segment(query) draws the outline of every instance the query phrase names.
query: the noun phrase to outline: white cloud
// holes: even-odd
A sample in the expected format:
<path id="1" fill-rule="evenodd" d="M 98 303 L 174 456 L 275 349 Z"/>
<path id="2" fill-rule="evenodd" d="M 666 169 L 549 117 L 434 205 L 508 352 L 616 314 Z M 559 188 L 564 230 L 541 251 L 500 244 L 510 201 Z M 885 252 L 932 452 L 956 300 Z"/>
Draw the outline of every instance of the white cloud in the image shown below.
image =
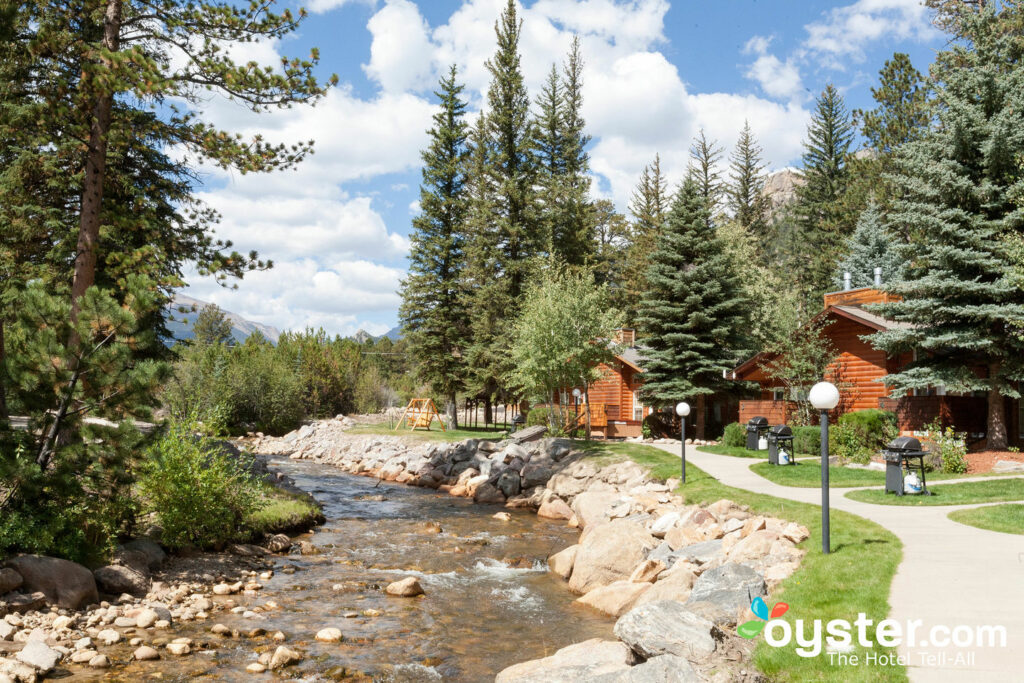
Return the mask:
<path id="1" fill-rule="evenodd" d="M 834 68 L 843 68 L 839 58 L 864 59 L 864 48 L 868 43 L 885 39 L 926 41 L 938 34 L 930 22 L 929 9 L 919 0 L 858 0 L 851 5 L 835 8 L 825 13 L 822 19 L 805 27 L 808 36 L 804 43 L 804 48 L 826 60 L 828 65 Z"/>
<path id="2" fill-rule="evenodd" d="M 801 97 L 804 93 L 801 75 L 798 67 L 790 60 L 782 61 L 772 54 L 762 54 L 750 66 L 745 75 L 759 83 L 762 89 L 768 96 L 777 98 L 790 99 Z"/>
<path id="3" fill-rule="evenodd" d="M 310 0 L 307 7 L 311 13 L 323 13 L 343 6 L 347 4 L 364 4 L 372 6 L 376 6 L 376 0 Z"/>
<path id="4" fill-rule="evenodd" d="M 386 5 L 373 15 L 367 26 L 372 36 L 370 63 L 362 66 L 368 77 L 374 80 L 387 92 L 417 91 L 425 89 L 434 78 L 433 48 L 429 36 L 429 28 L 416 5 L 408 0 L 387 0 Z"/>

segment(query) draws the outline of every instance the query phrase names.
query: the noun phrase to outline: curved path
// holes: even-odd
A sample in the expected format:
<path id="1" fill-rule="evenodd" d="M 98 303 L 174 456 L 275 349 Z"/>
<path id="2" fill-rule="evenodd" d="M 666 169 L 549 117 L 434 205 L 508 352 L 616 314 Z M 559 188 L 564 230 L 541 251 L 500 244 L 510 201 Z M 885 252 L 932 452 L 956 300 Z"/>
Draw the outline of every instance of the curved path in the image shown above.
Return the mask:
<path id="1" fill-rule="evenodd" d="M 903 542 L 903 558 L 892 584 L 889 600 L 891 618 L 903 623 L 921 619 L 918 638 L 926 637 L 931 626 L 1005 626 L 1007 637 L 1006 647 L 909 647 L 905 644 L 899 648 L 912 682 L 1024 681 L 1024 536 L 984 530 L 956 523 L 946 517 L 951 510 L 974 507 L 979 504 L 922 507 L 879 505 L 850 500 L 843 495 L 853 487 L 830 490 L 830 506 L 872 520 L 893 532 Z M 754 473 L 748 468 L 759 460 L 706 453 L 687 446 L 687 460 L 728 486 L 821 506 L 821 489 L 781 486 Z M 679 444 L 654 444 L 661 449 L 678 456 Z M 957 653 L 974 652 L 974 662 L 956 662 Z"/>

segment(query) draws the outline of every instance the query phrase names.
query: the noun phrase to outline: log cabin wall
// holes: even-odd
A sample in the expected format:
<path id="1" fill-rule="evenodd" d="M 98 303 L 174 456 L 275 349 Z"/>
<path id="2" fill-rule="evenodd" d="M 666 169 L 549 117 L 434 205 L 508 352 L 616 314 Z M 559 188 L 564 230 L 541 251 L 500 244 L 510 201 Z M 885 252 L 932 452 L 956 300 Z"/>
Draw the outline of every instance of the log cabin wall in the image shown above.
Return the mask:
<path id="1" fill-rule="evenodd" d="M 844 413 L 853 411 L 877 408 L 880 400 L 887 396 L 886 386 L 880 380 L 888 374 L 887 354 L 875 348 L 860 338 L 873 332 L 870 328 L 845 318 L 833 317 L 834 322 L 826 327 L 826 334 L 840 353 L 828 378 L 839 386 L 842 398 L 839 410 Z"/>

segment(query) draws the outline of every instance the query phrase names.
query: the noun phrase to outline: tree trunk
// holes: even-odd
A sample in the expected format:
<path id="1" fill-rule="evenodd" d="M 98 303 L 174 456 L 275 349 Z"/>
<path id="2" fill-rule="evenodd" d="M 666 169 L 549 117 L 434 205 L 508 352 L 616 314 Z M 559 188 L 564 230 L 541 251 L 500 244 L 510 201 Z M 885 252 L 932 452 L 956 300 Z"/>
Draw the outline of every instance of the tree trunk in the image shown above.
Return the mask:
<path id="1" fill-rule="evenodd" d="M 454 392 L 448 396 L 446 403 L 446 414 L 448 421 L 448 425 L 445 426 L 449 429 L 458 429 L 458 409 L 457 398 Z"/>
<path id="2" fill-rule="evenodd" d="M 491 401 L 491 397 L 492 396 L 488 395 L 485 400 L 484 409 L 484 418 L 485 428 L 493 422 L 492 406 Z"/>
<path id="3" fill-rule="evenodd" d="M 76 322 L 80 307 L 81 297 L 95 281 L 97 257 L 97 245 L 99 237 L 107 152 L 107 139 L 110 125 L 113 94 L 109 90 L 95 95 L 84 173 L 83 187 L 80 206 L 80 222 L 71 295 L 72 299 L 71 320 Z M 108 0 L 104 18 L 103 47 L 112 52 L 118 51 L 121 22 L 122 0 Z"/>
<path id="4" fill-rule="evenodd" d="M 5 423 L 9 418 L 6 401 L 6 377 L 5 354 L 4 323 L 0 319 L 0 424 Z"/>
<path id="5" fill-rule="evenodd" d="M 704 440 L 707 419 L 706 412 L 706 407 L 707 403 L 705 394 L 699 394 L 696 403 L 696 414 L 694 419 L 695 437 L 698 440 Z"/>
<path id="6" fill-rule="evenodd" d="M 994 383 L 999 372 L 1000 364 L 991 364 L 989 370 L 989 377 L 993 385 L 988 391 L 987 445 L 989 450 L 1006 450 L 1008 446 L 1008 440 L 1004 398 Z"/>
<path id="7" fill-rule="evenodd" d="M 585 438 L 588 442 L 591 438 L 591 415 L 589 399 L 589 386 L 587 382 L 584 382 L 585 417 Z"/>

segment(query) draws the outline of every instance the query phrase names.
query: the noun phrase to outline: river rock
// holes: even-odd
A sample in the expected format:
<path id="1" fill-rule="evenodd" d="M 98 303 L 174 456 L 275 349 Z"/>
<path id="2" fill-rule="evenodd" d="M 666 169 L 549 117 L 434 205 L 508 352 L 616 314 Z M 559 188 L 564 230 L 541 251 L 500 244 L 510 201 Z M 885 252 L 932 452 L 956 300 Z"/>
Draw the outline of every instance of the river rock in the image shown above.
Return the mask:
<path id="1" fill-rule="evenodd" d="M 637 606 L 618 619 L 613 632 L 640 657 L 646 659 L 666 654 L 671 654 L 697 661 L 702 660 L 715 651 L 716 644 L 712 633 L 715 627 L 712 622 L 692 612 L 680 603 L 673 601 L 663 601 Z"/>
<path id="2" fill-rule="evenodd" d="M 24 581 L 22 576 L 15 570 L 11 568 L 0 568 L 0 595 L 13 591 L 21 587 Z"/>
<path id="3" fill-rule="evenodd" d="M 512 518 L 510 513 L 503 511 L 499 511 L 491 517 L 500 521 L 509 522 Z"/>
<path id="4" fill-rule="evenodd" d="M 782 537 L 787 539 L 793 543 L 798 544 L 809 538 L 810 533 L 806 526 L 800 525 L 794 522 L 790 522 L 784 529 L 782 533 Z"/>
<path id="5" fill-rule="evenodd" d="M 709 618 L 718 624 L 729 625 L 736 623 L 737 614 L 743 609 L 747 609 L 755 597 L 763 597 L 768 593 L 764 577 L 749 566 L 732 563 L 728 563 L 721 566 L 704 572 L 695 583 L 687 604 L 690 609 Z"/>
<path id="6" fill-rule="evenodd" d="M 728 561 L 735 563 L 740 563 L 750 560 L 757 560 L 770 554 L 772 545 L 778 538 L 778 534 L 765 530 L 757 530 L 748 535 L 733 546 L 728 553 Z"/>
<path id="7" fill-rule="evenodd" d="M 548 558 L 548 565 L 550 570 L 564 579 L 568 580 L 572 573 L 575 559 L 580 545 L 576 544 L 556 553 Z"/>
<path id="8" fill-rule="evenodd" d="M 145 629 L 151 627 L 160 619 L 160 615 L 154 609 L 145 608 L 137 615 L 135 623 L 136 627 Z"/>
<path id="9" fill-rule="evenodd" d="M 507 499 L 519 494 L 521 487 L 521 477 L 519 473 L 513 469 L 509 468 L 500 475 L 496 484 L 497 487 Z"/>
<path id="10" fill-rule="evenodd" d="M 286 534 L 274 534 L 266 543 L 266 548 L 273 553 L 281 553 L 286 552 L 292 548 L 292 541 Z"/>
<path id="11" fill-rule="evenodd" d="M 28 592 L 41 592 L 49 603 L 68 609 L 77 609 L 99 602 L 98 592 L 93 574 L 85 567 L 64 559 L 34 555 L 21 555 L 8 560 L 6 564 L 23 577 L 22 590 Z"/>
<path id="12" fill-rule="evenodd" d="M 617 492 L 599 491 L 585 491 L 574 498 L 571 508 L 580 523 L 581 527 L 591 526 L 606 521 L 606 512 L 621 496 Z"/>
<path id="13" fill-rule="evenodd" d="M 660 575 L 650 590 L 641 595 L 636 604 L 643 604 L 668 600 L 673 600 L 684 603 L 689 597 L 696 579 L 694 572 L 685 566 L 679 565 L 670 571 L 665 572 Z"/>
<path id="14" fill-rule="evenodd" d="M 140 646 L 134 651 L 133 656 L 134 659 L 140 661 L 147 661 L 156 660 L 160 658 L 159 652 L 154 648 L 147 646 Z"/>
<path id="15" fill-rule="evenodd" d="M 108 656 L 102 653 L 95 656 L 89 660 L 88 665 L 92 668 L 105 669 L 110 667 L 110 662 Z"/>
<path id="16" fill-rule="evenodd" d="M 151 579 L 136 568 L 125 565 L 113 564 L 98 568 L 93 573 L 96 582 L 103 592 L 113 595 L 129 594 L 136 596 L 143 596 L 148 592 L 151 585 Z"/>
<path id="17" fill-rule="evenodd" d="M 315 640 L 322 642 L 331 643 L 340 642 L 343 637 L 342 632 L 337 628 L 330 627 L 328 628 L 322 629 L 316 633 Z"/>
<path id="18" fill-rule="evenodd" d="M 413 597 L 424 594 L 423 589 L 418 579 L 414 576 L 410 576 L 394 582 L 386 587 L 385 592 L 388 594 L 403 597 Z"/>
<path id="19" fill-rule="evenodd" d="M 274 652 L 270 659 L 269 668 L 274 670 L 286 667 L 296 663 L 302 660 L 301 654 L 285 646 L 279 646 Z"/>
<path id="20" fill-rule="evenodd" d="M 623 643 L 595 638 L 560 649 L 550 656 L 513 665 L 499 672 L 495 679 L 495 683 L 568 683 L 590 681 L 596 676 L 626 671 L 632 659 L 631 651 Z"/>
<path id="21" fill-rule="evenodd" d="M 137 538 L 125 543 L 121 548 L 141 554 L 145 559 L 146 565 L 149 570 L 155 570 L 159 568 L 166 559 L 166 554 L 160 546 L 154 541 L 148 538 Z"/>
<path id="22" fill-rule="evenodd" d="M 191 653 L 191 648 L 188 643 L 176 642 L 171 642 L 166 645 L 166 649 L 172 654 L 176 656 L 183 656 Z"/>
<path id="23" fill-rule="evenodd" d="M 476 488 L 473 494 L 474 501 L 478 503 L 491 504 L 498 504 L 506 502 L 505 494 L 496 486 L 488 481 L 485 481 Z"/>
<path id="24" fill-rule="evenodd" d="M 253 662 L 246 666 L 246 671 L 250 673 L 257 674 L 264 673 L 268 668 L 262 664 L 258 662 Z"/>
<path id="25" fill-rule="evenodd" d="M 684 560 L 697 564 L 707 564 L 721 558 L 724 554 L 722 539 L 715 539 L 689 545 L 681 548 L 673 553 L 675 561 Z"/>
<path id="26" fill-rule="evenodd" d="M 626 519 L 618 519 L 611 522 L 594 527 L 584 534 L 576 555 L 569 584 L 570 590 L 578 594 L 584 594 L 599 586 L 606 585 L 618 580 L 628 579 L 634 568 L 645 559 L 646 554 L 655 547 L 656 541 L 639 523 Z"/>
<path id="27" fill-rule="evenodd" d="M 95 650 L 87 649 L 72 653 L 71 658 L 70 657 L 72 663 L 81 664 L 86 664 L 99 653 Z"/>
<path id="28" fill-rule="evenodd" d="M 653 583 L 657 578 L 666 568 L 665 562 L 658 560 L 647 559 L 639 564 L 630 575 L 629 581 L 639 583 Z"/>
<path id="29" fill-rule="evenodd" d="M 0 620 L 0 641 L 5 641 L 10 640 L 13 635 L 18 629 L 5 620 Z"/>
<path id="30" fill-rule="evenodd" d="M 96 635 L 96 639 L 100 642 L 106 645 L 114 645 L 122 640 L 121 634 L 117 630 L 108 628 L 100 631 Z"/>
<path id="31" fill-rule="evenodd" d="M 602 586 L 594 589 L 579 598 L 574 602 L 589 606 L 613 617 L 618 617 L 633 606 L 641 595 L 653 586 L 649 583 L 642 583 L 627 581 L 616 581 L 606 586 Z"/>
<path id="32" fill-rule="evenodd" d="M 589 683 L 702 683 L 706 680 L 695 671 L 689 661 L 676 655 L 667 654 L 652 658 L 645 662 L 618 674 L 610 674 L 592 679 Z"/>
<path id="33" fill-rule="evenodd" d="M 552 497 L 548 500 L 543 502 L 536 513 L 540 517 L 551 519 L 562 519 L 567 520 L 573 517 L 572 508 L 558 497 Z"/>
<path id="34" fill-rule="evenodd" d="M 62 655 L 60 652 L 48 646 L 43 642 L 36 640 L 30 640 L 25 645 L 23 649 L 15 655 L 17 660 L 31 667 L 44 674 L 50 671 L 60 662 Z"/>

